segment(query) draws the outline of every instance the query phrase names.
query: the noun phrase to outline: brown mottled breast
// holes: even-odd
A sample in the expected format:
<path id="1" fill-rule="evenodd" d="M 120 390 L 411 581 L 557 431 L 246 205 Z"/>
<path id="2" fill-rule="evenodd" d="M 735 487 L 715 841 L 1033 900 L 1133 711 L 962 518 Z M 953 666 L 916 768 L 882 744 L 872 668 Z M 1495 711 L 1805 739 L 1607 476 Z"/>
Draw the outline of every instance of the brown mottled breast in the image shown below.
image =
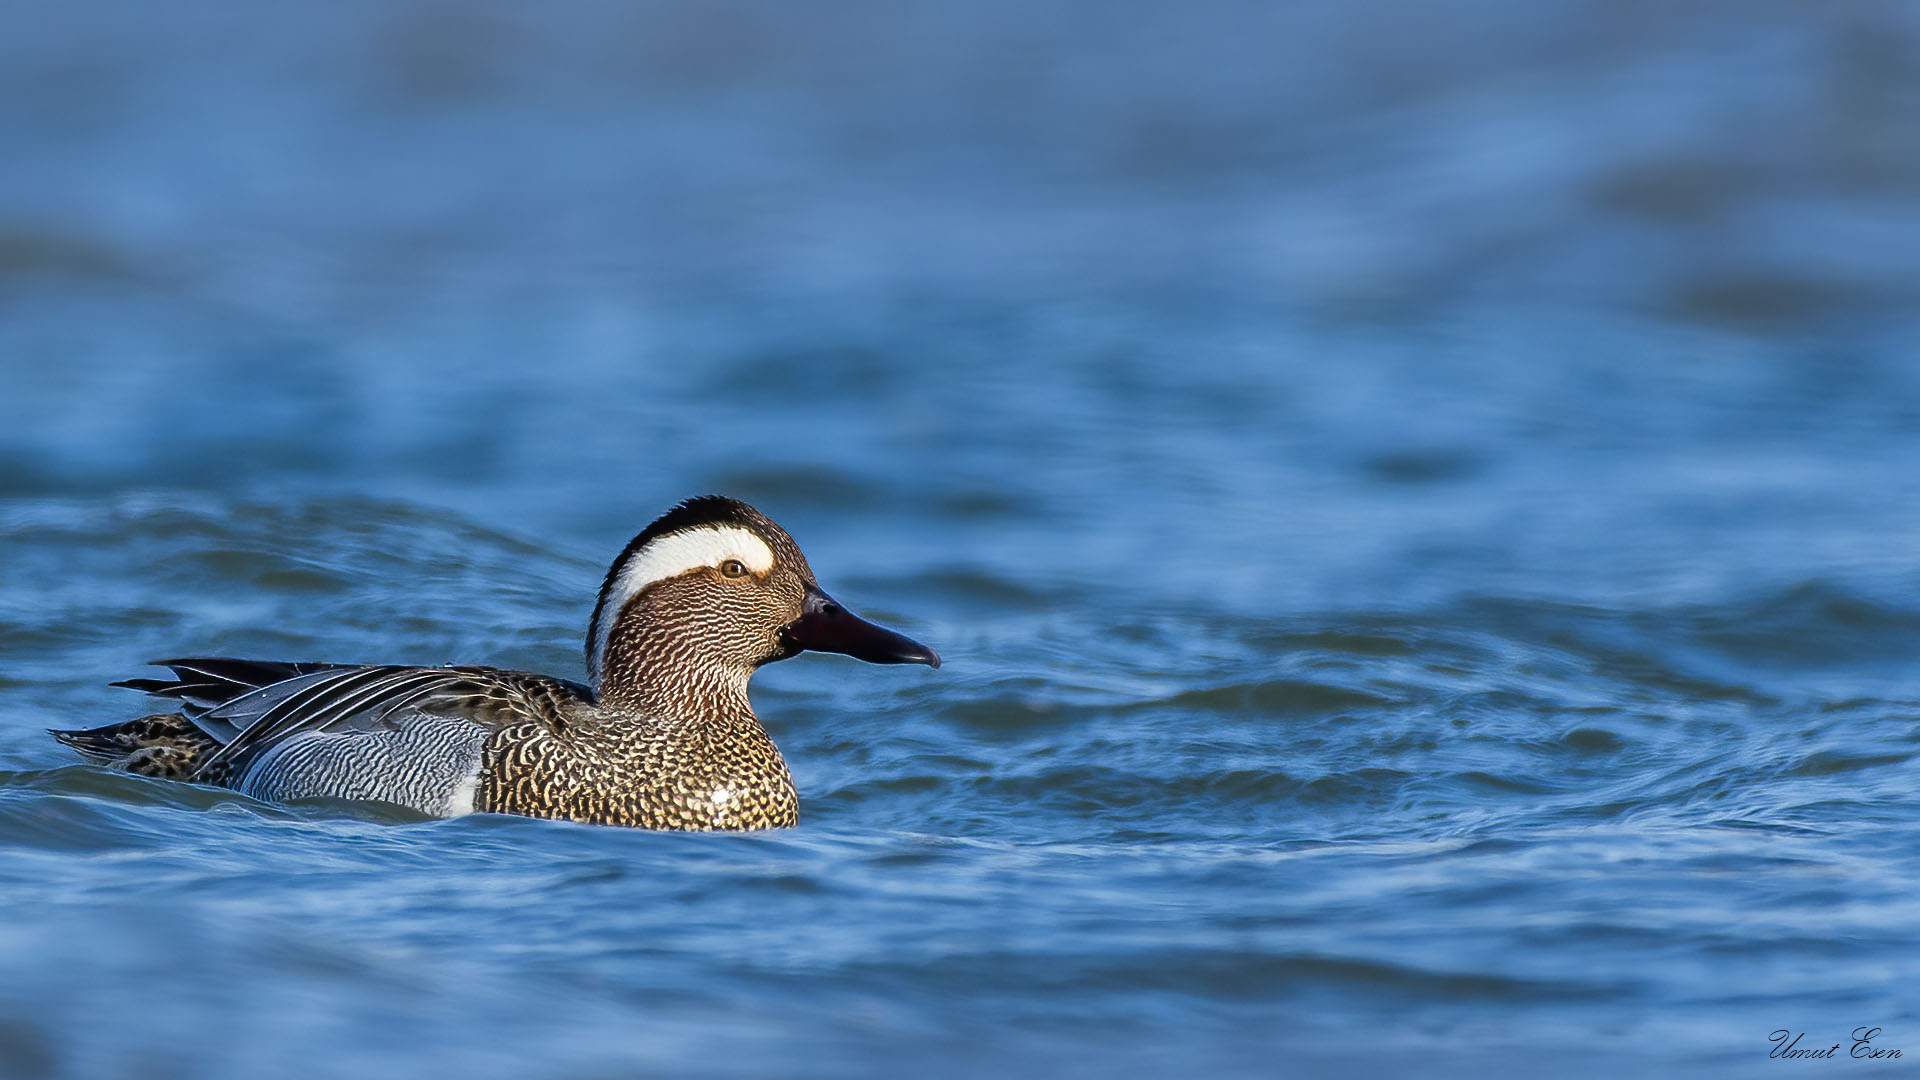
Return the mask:
<path id="1" fill-rule="evenodd" d="M 797 798 L 787 767 L 770 738 L 751 716 L 666 724 L 639 717 L 594 715 L 598 711 L 574 709 L 557 724 L 531 720 L 497 730 L 486 745 L 475 809 L 624 826 L 683 831 L 748 830 L 793 826 L 797 821 Z"/>

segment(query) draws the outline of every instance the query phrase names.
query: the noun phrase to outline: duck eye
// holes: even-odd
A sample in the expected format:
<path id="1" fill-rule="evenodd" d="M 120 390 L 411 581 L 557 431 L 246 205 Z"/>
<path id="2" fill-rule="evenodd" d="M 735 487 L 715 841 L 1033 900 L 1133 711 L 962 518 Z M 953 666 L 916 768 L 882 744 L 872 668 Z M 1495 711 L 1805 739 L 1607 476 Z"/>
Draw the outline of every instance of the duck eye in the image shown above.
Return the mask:
<path id="1" fill-rule="evenodd" d="M 747 572 L 745 565 L 738 559 L 728 559 L 720 564 L 719 569 L 724 576 L 731 578 L 738 578 L 746 576 Z"/>

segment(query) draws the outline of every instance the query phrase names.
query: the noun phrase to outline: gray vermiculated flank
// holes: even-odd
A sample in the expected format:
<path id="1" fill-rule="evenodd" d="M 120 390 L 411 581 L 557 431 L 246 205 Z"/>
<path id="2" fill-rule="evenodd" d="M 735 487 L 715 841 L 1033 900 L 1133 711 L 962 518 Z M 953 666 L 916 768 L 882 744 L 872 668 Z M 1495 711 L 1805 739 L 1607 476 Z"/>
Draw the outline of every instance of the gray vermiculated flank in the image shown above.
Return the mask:
<path id="1" fill-rule="evenodd" d="M 476 784 L 488 731 L 479 725 L 457 719 L 413 718 L 399 724 L 392 732 L 362 734 L 311 732 L 279 742 L 261 753 L 234 786 L 252 797 L 275 801 L 319 797 L 380 801 L 405 806 L 431 814 L 449 814 L 471 809 L 471 789 Z M 468 793 L 463 806 L 459 796 L 464 785 Z"/>

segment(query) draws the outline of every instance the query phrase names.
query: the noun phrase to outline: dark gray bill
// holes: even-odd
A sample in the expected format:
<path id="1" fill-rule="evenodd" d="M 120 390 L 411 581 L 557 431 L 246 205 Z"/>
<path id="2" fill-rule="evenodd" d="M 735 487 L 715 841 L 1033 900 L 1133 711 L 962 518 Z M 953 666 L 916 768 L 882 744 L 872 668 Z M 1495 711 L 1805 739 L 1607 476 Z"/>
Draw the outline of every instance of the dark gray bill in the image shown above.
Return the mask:
<path id="1" fill-rule="evenodd" d="M 923 663 L 935 668 L 940 667 L 940 658 L 933 650 L 905 636 L 859 618 L 821 591 L 808 587 L 801 617 L 786 625 L 782 632 L 785 643 L 794 651 L 807 650 L 839 653 L 872 663 Z"/>

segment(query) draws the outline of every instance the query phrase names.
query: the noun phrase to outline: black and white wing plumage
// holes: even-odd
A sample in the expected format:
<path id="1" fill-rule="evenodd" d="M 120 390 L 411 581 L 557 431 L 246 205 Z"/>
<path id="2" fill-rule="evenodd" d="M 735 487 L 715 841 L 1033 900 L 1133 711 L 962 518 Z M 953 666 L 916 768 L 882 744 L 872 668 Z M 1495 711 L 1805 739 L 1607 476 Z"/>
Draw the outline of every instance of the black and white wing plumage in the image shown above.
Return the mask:
<path id="1" fill-rule="evenodd" d="M 199 761 L 193 778 L 224 785 L 268 801 L 323 797 L 389 802 L 440 816 L 470 812 L 488 738 L 501 726 L 533 720 L 560 725 L 573 705 L 588 700 L 585 688 L 540 676 L 478 667 L 436 668 L 285 663 L 212 659 L 166 661 L 179 681 L 131 680 L 122 684 L 181 701 L 183 714 L 222 746 Z"/>
<path id="2" fill-rule="evenodd" d="M 359 665 L 300 662 L 262 661 L 220 657 L 201 657 L 154 661 L 155 666 L 169 667 L 176 677 L 172 680 L 135 678 L 113 682 L 112 686 L 142 691 L 151 695 L 179 701 L 182 714 L 196 720 L 215 708 L 242 695 L 298 676 L 322 671 L 351 669 Z M 239 729 L 214 721 L 207 732 L 223 744 L 239 734 Z"/>

